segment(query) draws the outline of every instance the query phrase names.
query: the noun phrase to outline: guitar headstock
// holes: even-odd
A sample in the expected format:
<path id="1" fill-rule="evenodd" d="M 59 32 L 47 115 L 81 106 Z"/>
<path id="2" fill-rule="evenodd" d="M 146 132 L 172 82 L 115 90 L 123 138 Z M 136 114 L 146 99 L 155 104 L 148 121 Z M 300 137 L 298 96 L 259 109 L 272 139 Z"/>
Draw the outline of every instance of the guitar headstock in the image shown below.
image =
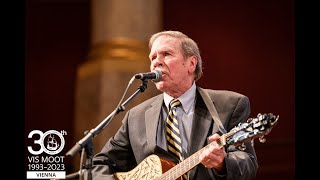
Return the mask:
<path id="1" fill-rule="evenodd" d="M 259 141 L 263 143 L 265 142 L 264 134 L 266 136 L 277 123 L 279 118 L 279 114 L 278 116 L 273 115 L 272 113 L 264 114 L 259 113 L 256 118 L 252 118 L 248 119 L 246 123 L 240 123 L 229 132 L 226 137 L 226 144 L 230 145 L 234 145 L 237 147 L 244 143 L 245 142 L 252 140 L 259 137 Z"/>

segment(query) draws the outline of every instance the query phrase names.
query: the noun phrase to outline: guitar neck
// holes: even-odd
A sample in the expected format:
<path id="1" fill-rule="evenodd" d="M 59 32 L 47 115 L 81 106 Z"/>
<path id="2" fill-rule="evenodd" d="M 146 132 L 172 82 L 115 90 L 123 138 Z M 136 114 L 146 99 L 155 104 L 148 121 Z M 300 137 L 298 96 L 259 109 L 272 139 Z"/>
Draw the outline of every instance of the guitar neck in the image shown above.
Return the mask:
<path id="1" fill-rule="evenodd" d="M 184 174 L 200 163 L 199 157 L 201 153 L 204 149 L 201 149 L 194 154 L 189 157 L 172 168 L 161 175 L 160 179 L 170 179 L 174 180 L 177 179 Z"/>
<path id="2" fill-rule="evenodd" d="M 189 171 L 194 167 L 200 163 L 200 158 L 199 160 L 200 155 L 205 149 L 210 147 L 212 145 L 217 145 L 221 148 L 222 147 L 226 144 L 225 141 L 226 138 L 234 133 L 235 132 L 230 131 L 230 132 L 223 135 L 216 141 L 210 143 L 192 155 L 164 173 L 163 173 L 159 179 L 170 179 L 174 180 L 179 178 L 181 176 Z"/>

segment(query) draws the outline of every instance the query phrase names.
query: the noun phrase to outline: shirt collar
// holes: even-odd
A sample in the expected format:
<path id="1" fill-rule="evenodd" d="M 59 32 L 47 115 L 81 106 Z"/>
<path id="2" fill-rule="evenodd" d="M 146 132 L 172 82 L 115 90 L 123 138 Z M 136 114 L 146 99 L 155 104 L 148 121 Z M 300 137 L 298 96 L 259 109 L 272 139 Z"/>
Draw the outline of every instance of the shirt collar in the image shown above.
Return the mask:
<path id="1" fill-rule="evenodd" d="M 196 89 L 195 80 L 192 85 L 184 94 L 177 98 L 181 103 L 183 108 L 184 112 L 188 113 L 194 101 L 196 92 Z M 169 109 L 169 105 L 170 101 L 174 98 L 169 95 L 165 93 L 164 94 L 164 102 L 168 110 Z"/>

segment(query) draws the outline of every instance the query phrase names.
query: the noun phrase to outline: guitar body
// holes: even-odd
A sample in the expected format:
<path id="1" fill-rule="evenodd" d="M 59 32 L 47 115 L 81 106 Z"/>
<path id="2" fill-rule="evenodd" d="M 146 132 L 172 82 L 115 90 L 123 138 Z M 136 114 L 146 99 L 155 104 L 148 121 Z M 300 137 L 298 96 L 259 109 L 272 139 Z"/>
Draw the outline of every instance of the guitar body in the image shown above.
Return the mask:
<path id="1" fill-rule="evenodd" d="M 176 164 L 168 160 L 158 157 L 160 156 L 154 155 L 150 155 L 145 159 L 137 166 L 135 168 L 128 172 L 118 172 L 114 174 L 116 179 L 119 180 L 151 180 L 160 179 L 160 177 L 163 173 L 167 171 L 176 165 Z M 180 177 L 179 180 L 181 179 Z"/>

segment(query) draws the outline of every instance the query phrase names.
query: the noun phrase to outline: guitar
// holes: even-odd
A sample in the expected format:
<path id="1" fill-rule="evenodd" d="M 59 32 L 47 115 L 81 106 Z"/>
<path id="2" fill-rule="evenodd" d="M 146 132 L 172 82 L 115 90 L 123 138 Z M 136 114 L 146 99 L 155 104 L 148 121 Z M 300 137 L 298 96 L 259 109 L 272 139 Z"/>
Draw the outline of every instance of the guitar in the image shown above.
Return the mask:
<path id="1" fill-rule="evenodd" d="M 218 140 L 210 143 L 186 159 L 176 165 L 170 161 L 153 154 L 144 159 L 141 163 L 129 172 L 120 172 L 114 173 L 115 178 L 119 180 L 163 180 L 161 179 L 170 180 L 174 180 L 180 178 L 184 174 L 200 163 L 199 157 L 203 150 L 213 145 L 217 145 L 221 147 L 228 145 L 233 145 L 241 150 L 245 150 L 244 142 L 251 141 L 257 138 L 259 138 L 260 143 L 264 143 L 266 140 L 264 136 L 268 134 L 275 125 L 277 124 L 279 117 L 271 113 L 267 114 L 258 114 L 256 118 L 250 118 L 244 123 L 240 123 L 232 129 L 227 133 L 222 135 Z"/>

